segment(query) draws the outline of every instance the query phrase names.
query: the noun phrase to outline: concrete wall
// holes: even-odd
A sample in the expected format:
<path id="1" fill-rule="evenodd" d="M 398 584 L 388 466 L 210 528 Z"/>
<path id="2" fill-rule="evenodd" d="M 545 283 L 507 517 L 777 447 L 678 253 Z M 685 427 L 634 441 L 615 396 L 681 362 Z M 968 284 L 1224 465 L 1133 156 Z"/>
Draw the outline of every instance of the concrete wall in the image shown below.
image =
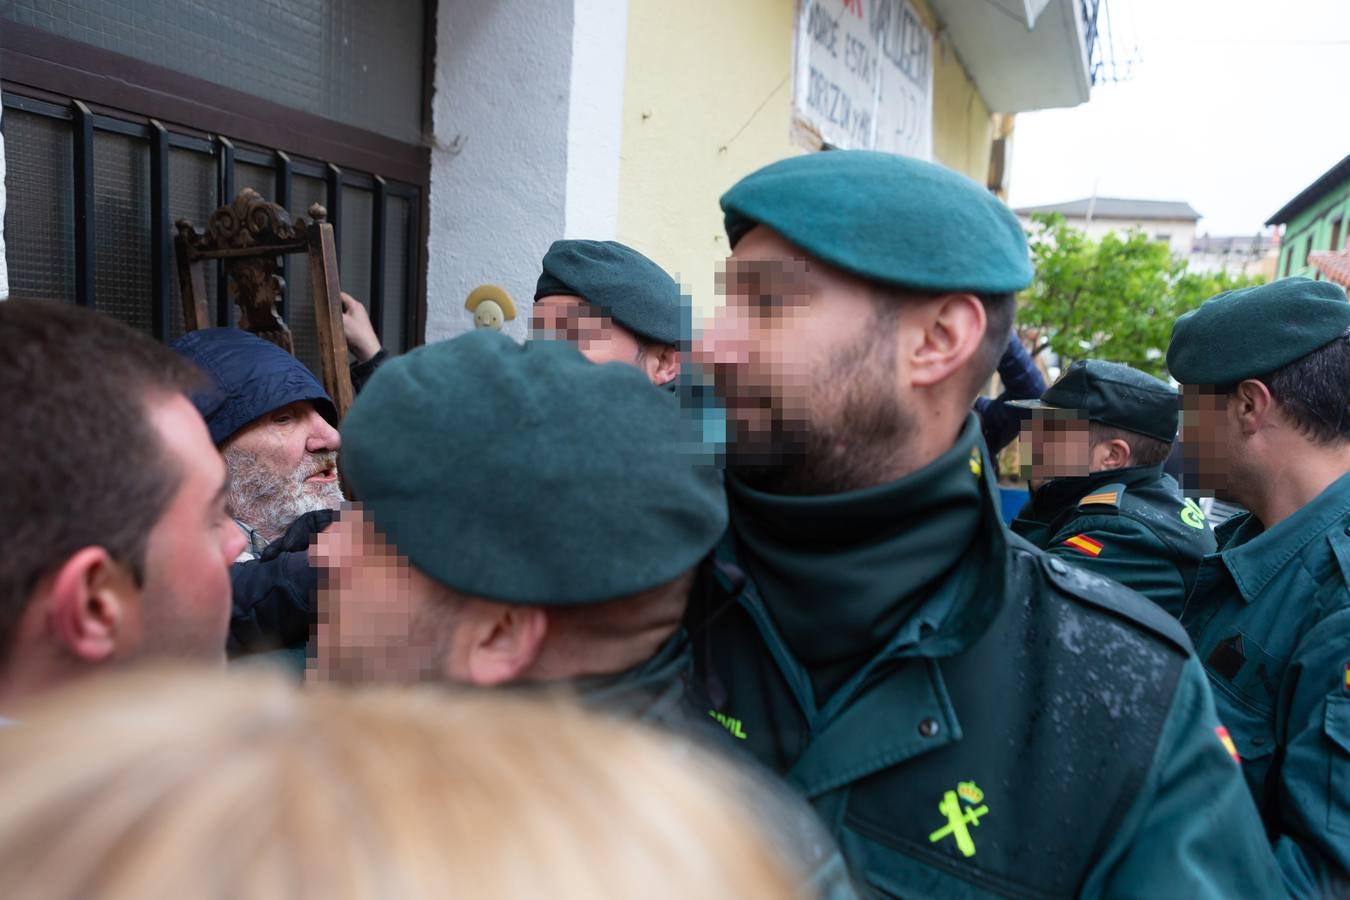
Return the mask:
<path id="1" fill-rule="evenodd" d="M 658 0 L 632 0 L 629 6 L 618 238 L 654 258 L 690 290 L 699 309 L 712 307 L 714 266 L 728 254 L 717 198 L 738 179 L 764 164 L 802 151 L 790 142 L 794 0 L 741 0 L 735 3 L 701 0 L 672 4 Z"/>
<path id="2" fill-rule="evenodd" d="M 771 161 L 802 152 L 790 139 L 795 0 L 745 0 L 732 4 L 710 0 L 569 0 L 562 2 L 439 0 L 434 88 L 428 283 L 428 340 L 446 338 L 471 326 L 462 302 L 470 290 L 484 282 L 500 283 L 518 300 L 519 316 L 506 330 L 522 338 L 540 259 L 551 241 L 560 237 L 617 238 L 649 255 L 681 280 L 701 310 L 713 307 L 715 266 L 728 255 L 717 198 L 740 177 Z M 937 161 L 985 183 L 993 134 L 990 114 L 953 47 L 939 36 L 934 61 L 934 154 Z M 935 32 L 938 26 L 925 0 L 914 2 Z"/>
<path id="3" fill-rule="evenodd" d="M 5 248 L 3 232 L 3 224 L 5 216 L 5 161 L 3 135 L 0 135 L 0 301 L 8 298 L 7 268 L 5 258 Z M 0 109 L 0 117 L 4 114 Z"/>
<path id="4" fill-rule="evenodd" d="M 432 106 L 434 143 L 431 160 L 427 290 L 427 341 L 453 336 L 472 325 L 463 303 L 468 293 L 481 283 L 500 283 L 517 300 L 519 315 L 505 330 L 520 338 L 526 333 L 529 306 L 540 260 L 551 242 L 563 234 L 566 223 L 568 100 L 572 54 L 573 10 L 571 3 L 538 3 L 531 0 L 439 0 L 436 27 L 437 46 Z"/>
<path id="5" fill-rule="evenodd" d="M 717 198 L 739 178 L 764 164 L 803 151 L 790 140 L 795 0 L 742 0 L 736 3 L 696 0 L 673 4 L 659 0 L 629 0 L 628 49 L 625 77 L 618 236 L 668 268 L 692 293 L 697 308 L 707 311 L 714 304 L 714 270 L 728 252 Z M 937 161 L 986 183 L 992 136 L 990 113 L 960 63 L 955 50 L 939 41 L 935 46 L 933 151 Z M 934 30 L 937 24 L 925 0 L 915 0 L 916 7 Z"/>
<path id="6" fill-rule="evenodd" d="M 526 0 L 440 0 L 437 13 L 428 252 L 428 341 L 450 337 L 472 327 L 463 303 L 469 291 L 483 283 L 499 283 L 516 299 L 518 315 L 504 330 L 519 339 L 527 334 L 529 309 L 542 258 L 551 243 L 562 236 L 613 239 L 618 215 L 620 138 L 626 32 L 626 0 L 575 0 L 541 3 Z"/>

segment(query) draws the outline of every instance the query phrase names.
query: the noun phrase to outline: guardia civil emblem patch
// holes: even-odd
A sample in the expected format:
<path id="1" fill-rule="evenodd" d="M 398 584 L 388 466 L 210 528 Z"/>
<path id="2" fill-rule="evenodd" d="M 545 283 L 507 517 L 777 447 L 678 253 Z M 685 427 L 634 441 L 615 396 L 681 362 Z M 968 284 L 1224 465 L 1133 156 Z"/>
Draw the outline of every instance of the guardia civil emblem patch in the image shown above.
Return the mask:
<path id="1" fill-rule="evenodd" d="M 947 817 L 947 824 L 930 834 L 930 843 L 937 843 L 949 836 L 953 837 L 960 852 L 967 858 L 976 855 L 976 847 L 969 828 L 978 826 L 981 818 L 990 811 L 983 802 L 984 794 L 973 781 L 959 782 L 957 790 L 947 790 L 938 806 L 939 812 Z"/>

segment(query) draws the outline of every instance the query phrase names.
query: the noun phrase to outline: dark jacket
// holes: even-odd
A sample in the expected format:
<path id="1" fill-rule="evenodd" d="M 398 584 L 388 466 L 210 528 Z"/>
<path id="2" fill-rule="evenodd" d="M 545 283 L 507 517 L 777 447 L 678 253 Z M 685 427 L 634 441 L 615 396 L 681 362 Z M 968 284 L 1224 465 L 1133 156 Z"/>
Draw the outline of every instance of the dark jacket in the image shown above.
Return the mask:
<path id="1" fill-rule="evenodd" d="M 307 550 L 313 536 L 328 526 L 335 514 L 330 511 L 321 510 L 309 513 L 297 520 L 283 537 L 269 545 L 258 559 L 235 563 L 231 567 L 233 606 L 227 649 L 230 658 L 274 651 L 284 651 L 284 662 L 303 668 L 305 648 L 315 623 L 317 574 L 309 565 Z M 235 402 L 243 415 L 257 406 L 266 406 L 265 412 L 292 401 L 283 397 L 288 385 L 307 384 L 302 376 L 285 373 L 288 368 L 278 365 L 283 377 L 270 381 L 263 379 L 260 389 Z M 387 357 L 383 350 L 364 363 L 353 363 L 350 368 L 354 392 L 360 390 Z M 216 363 L 226 373 L 232 371 L 231 354 L 223 354 L 224 358 Z M 268 383 L 282 386 L 283 394 L 267 395 Z"/>
<path id="2" fill-rule="evenodd" d="M 1039 398 L 1047 388 L 1044 379 L 1018 338 L 1013 334 L 998 365 L 998 373 L 1005 389 L 995 398 L 977 397 L 974 408 L 980 417 L 983 437 L 991 455 L 995 455 L 1017 437 L 1022 417 L 1017 409 L 1008 405 L 1007 401 Z"/>
<path id="3" fill-rule="evenodd" d="M 969 455 L 977 437 L 969 424 L 956 448 L 937 462 L 897 482 L 841 495 L 803 498 L 756 494 L 732 482 L 732 530 L 722 549 L 719 579 L 698 592 L 696 666 L 721 718 L 733 723 L 746 749 L 804 793 L 830 828 L 855 873 L 877 896 L 942 897 L 1188 896 L 1194 898 L 1279 895 L 1279 873 L 1236 762 L 1225 748 L 1205 675 L 1178 623 L 1136 594 L 1108 580 L 1083 572 L 1007 533 L 998 515 L 992 482 Z M 969 490 L 956 483 L 966 463 L 979 481 L 972 526 Z M 956 557 L 951 569 L 929 563 L 935 557 Z"/>
<path id="4" fill-rule="evenodd" d="M 316 620 L 317 573 L 309 564 L 307 551 L 315 536 L 333 521 L 336 514 L 328 510 L 318 510 L 305 514 L 295 521 L 283 536 L 267 546 L 258 559 L 233 564 L 230 569 L 233 605 L 226 651 L 231 658 L 268 651 L 289 650 L 303 652 Z"/>
<path id="5" fill-rule="evenodd" d="M 1215 536 L 1198 503 L 1183 497 L 1178 484 L 1157 465 L 1105 471 L 1087 477 L 1054 479 L 1037 490 L 1013 522 L 1012 530 L 1038 547 L 1075 565 L 1112 579 L 1144 595 L 1172 615 L 1179 618 L 1202 559 L 1215 550 Z"/>
<path id="6" fill-rule="evenodd" d="M 1299 898 L 1350 897 L 1350 474 L 1346 474 L 1293 514 L 1268 529 L 1251 513 L 1238 515 L 1218 528 L 1219 551 L 1204 558 L 1181 622 L 1194 641 L 1212 683 L 1219 714 L 1242 760 L 1242 771 L 1265 822 L 1290 893 Z"/>

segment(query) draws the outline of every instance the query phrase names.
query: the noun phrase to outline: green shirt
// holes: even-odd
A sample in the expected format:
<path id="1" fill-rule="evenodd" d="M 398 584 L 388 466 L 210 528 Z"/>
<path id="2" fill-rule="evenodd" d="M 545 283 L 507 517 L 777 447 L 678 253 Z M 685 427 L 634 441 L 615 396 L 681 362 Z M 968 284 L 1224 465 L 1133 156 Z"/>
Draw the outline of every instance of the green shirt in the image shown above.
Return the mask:
<path id="1" fill-rule="evenodd" d="M 781 773 L 811 801 L 836 837 L 858 880 L 884 897 L 1075 896 L 1263 897 L 1280 894 L 1278 870 L 1236 762 L 1224 748 L 1209 686 L 1178 624 L 1136 594 L 1045 554 L 1003 529 L 989 480 L 976 474 L 978 429 L 972 420 L 954 449 L 924 470 L 892 484 L 829 498 L 765 495 L 729 478 L 733 528 L 723 548 L 718 582 L 726 599 L 710 602 L 695 658 L 721 718 L 762 762 Z"/>
<path id="2" fill-rule="evenodd" d="M 1220 717 L 1229 730 L 1243 760 L 1243 772 L 1269 831 L 1287 887 L 1298 897 L 1350 896 L 1350 507 L 1350 474 L 1345 474 L 1300 510 L 1267 531 L 1251 513 L 1238 516 L 1218 528 L 1220 551 L 1205 557 L 1181 622 L 1192 637 L 1213 686 Z"/>
<path id="3" fill-rule="evenodd" d="M 1114 580 L 1145 596 L 1175 617 L 1179 617 L 1202 558 L 1216 549 L 1215 536 L 1198 504 L 1183 497 L 1177 482 L 1157 465 L 1105 471 L 1085 477 L 1054 479 L 1035 491 L 1012 525 L 1012 530 L 1039 547 L 1075 565 Z"/>

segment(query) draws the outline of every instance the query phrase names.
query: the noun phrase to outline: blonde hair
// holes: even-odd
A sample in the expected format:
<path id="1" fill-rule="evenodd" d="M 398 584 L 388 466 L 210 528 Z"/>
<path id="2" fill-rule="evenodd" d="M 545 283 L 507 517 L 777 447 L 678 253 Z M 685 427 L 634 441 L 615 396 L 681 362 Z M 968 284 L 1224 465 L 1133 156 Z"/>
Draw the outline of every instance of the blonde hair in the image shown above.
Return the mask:
<path id="1" fill-rule="evenodd" d="M 184 897 L 317 898 L 686 898 L 763 898 L 801 895 L 801 879 L 736 796 L 741 786 L 735 772 L 693 747 L 559 702 L 481 694 L 374 689 L 352 693 L 314 687 L 301 692 L 270 672 L 223 675 L 159 671 L 101 678 L 54 697 L 23 722 L 0 732 L 0 882 L 8 898 L 135 900 Z"/>

